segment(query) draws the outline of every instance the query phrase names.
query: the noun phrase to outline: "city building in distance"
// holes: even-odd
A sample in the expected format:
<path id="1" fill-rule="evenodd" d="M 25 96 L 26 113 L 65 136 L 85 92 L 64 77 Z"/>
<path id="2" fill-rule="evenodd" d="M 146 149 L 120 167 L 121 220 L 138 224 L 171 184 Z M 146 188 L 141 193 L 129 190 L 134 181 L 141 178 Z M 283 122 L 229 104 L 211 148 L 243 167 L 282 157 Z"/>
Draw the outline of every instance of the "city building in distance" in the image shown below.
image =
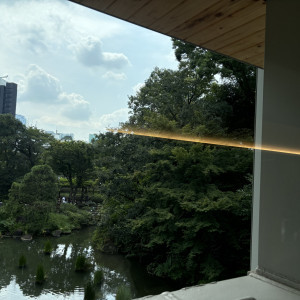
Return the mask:
<path id="1" fill-rule="evenodd" d="M 25 116 L 18 114 L 16 114 L 15 117 L 17 119 L 24 125 L 26 126 L 26 120 Z"/>
<path id="2" fill-rule="evenodd" d="M 17 84 L 15 83 L 5 81 L 4 79 L 0 77 L 0 114 L 8 114 L 6 113 L 12 114 L 14 117 L 16 112 L 17 90 Z"/>
<path id="3" fill-rule="evenodd" d="M 96 134 L 89 134 L 89 143 L 93 142 L 91 141 L 96 138 Z"/>
<path id="4" fill-rule="evenodd" d="M 57 140 L 65 141 L 68 140 L 74 140 L 74 134 L 72 133 L 59 133 L 56 129 L 56 132 L 52 131 L 44 131 L 49 134 L 50 134 Z"/>

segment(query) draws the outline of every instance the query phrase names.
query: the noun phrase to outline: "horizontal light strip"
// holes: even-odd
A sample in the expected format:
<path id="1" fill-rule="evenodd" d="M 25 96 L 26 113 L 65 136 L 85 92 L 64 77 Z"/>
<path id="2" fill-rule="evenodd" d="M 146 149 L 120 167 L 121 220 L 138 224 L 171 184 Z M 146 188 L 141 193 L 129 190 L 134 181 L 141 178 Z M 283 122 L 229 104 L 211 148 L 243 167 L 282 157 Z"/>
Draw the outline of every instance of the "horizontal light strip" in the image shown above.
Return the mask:
<path id="1" fill-rule="evenodd" d="M 300 150 L 288 149 L 272 146 L 254 146 L 254 143 L 236 141 L 234 140 L 211 138 L 207 137 L 203 138 L 199 137 L 186 136 L 172 133 L 160 132 L 141 130 L 133 129 L 135 130 L 123 129 L 111 129 L 106 129 L 111 132 L 115 132 L 125 134 L 130 134 L 134 135 L 151 137 L 167 139 L 182 141 L 199 143 L 223 146 L 240 148 L 253 149 L 274 152 L 283 153 L 287 154 L 300 155 Z"/>

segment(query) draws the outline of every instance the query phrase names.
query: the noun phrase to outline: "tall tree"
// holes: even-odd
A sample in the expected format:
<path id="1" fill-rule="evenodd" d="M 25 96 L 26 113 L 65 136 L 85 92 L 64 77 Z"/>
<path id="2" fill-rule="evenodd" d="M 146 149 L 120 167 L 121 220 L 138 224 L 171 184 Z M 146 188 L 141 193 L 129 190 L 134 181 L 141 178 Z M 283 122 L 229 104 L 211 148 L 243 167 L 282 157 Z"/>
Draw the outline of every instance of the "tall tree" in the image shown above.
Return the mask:
<path id="1" fill-rule="evenodd" d="M 37 164 L 42 154 L 45 149 L 45 145 L 51 140 L 51 137 L 43 132 L 35 128 L 27 128 L 19 121 L 9 114 L 0 115 L 0 194 L 0 198 L 6 198 L 8 194 L 8 191 L 11 186 L 12 182 L 19 178 L 21 178 L 36 164 Z"/>
<path id="2" fill-rule="evenodd" d="M 32 168 L 30 172 L 26 174 L 20 183 L 14 182 L 10 191 L 8 203 L 7 201 L 6 209 L 15 220 L 16 227 L 17 225 L 24 229 L 33 233 L 40 233 L 46 226 L 50 212 L 55 210 L 58 192 L 57 176 L 56 176 L 51 168 L 47 165 L 37 165 Z"/>
<path id="3" fill-rule="evenodd" d="M 201 77 L 193 70 L 189 68 L 181 68 L 175 71 L 166 69 L 162 70 L 155 68 L 148 79 L 146 80 L 145 84 L 135 96 L 129 96 L 129 106 L 132 114 L 129 120 L 129 125 L 133 126 L 155 130 L 165 130 L 172 131 L 185 128 L 185 126 L 194 128 L 201 123 L 201 99 L 208 90 L 209 86 L 209 82 Z"/>
<path id="4" fill-rule="evenodd" d="M 93 167 L 93 150 L 92 146 L 84 142 L 80 141 L 67 141 L 63 142 L 59 141 L 53 141 L 50 146 L 48 150 L 49 159 L 49 163 L 53 169 L 57 174 L 62 175 L 67 179 L 70 187 L 70 193 L 69 197 L 71 201 L 75 201 L 76 196 L 78 188 L 81 188 L 81 198 L 83 198 L 85 191 L 85 180 L 89 179 L 90 173 Z"/>
<path id="5" fill-rule="evenodd" d="M 185 284 L 191 284 L 228 278 L 245 273 L 249 265 L 251 195 L 252 152 L 250 149 L 235 149 L 165 140 L 159 144 L 157 139 L 148 140 L 148 144 L 135 136 L 135 146 L 132 142 L 134 137 L 110 134 L 100 138 L 101 157 L 99 183 L 107 189 L 101 212 L 101 216 L 95 238 L 99 248 L 105 248 L 103 244 L 107 241 L 114 244 L 119 251 L 138 257 L 145 262 L 150 273 L 180 281 Z M 255 72 L 252 68 L 185 43 L 174 41 L 175 52 L 180 64 L 177 71 L 155 69 L 137 94 L 129 97 L 130 119 L 123 126 L 175 132 L 182 134 L 253 138 L 254 92 Z M 138 149 L 138 155 L 133 152 L 123 150 L 134 148 Z M 115 148 L 117 154 L 109 149 Z M 103 161 L 109 162 L 104 167 Z"/>
<path id="6" fill-rule="evenodd" d="M 243 130 L 252 136 L 254 131 L 255 92 L 256 82 L 256 71 L 255 67 L 245 64 L 235 60 L 184 42 L 179 40 L 173 39 L 173 46 L 177 60 L 182 64 L 187 65 L 201 76 L 219 78 L 218 83 L 209 93 L 209 108 L 205 121 L 209 121 L 209 115 L 216 109 L 214 115 L 218 115 L 222 118 L 224 123 L 223 127 L 227 127 L 227 132 L 231 134 L 237 134 Z M 218 106 L 226 106 L 227 114 L 224 120 L 224 112 L 220 111 L 221 115 L 218 114 Z M 214 106 L 212 102 L 217 102 Z"/>

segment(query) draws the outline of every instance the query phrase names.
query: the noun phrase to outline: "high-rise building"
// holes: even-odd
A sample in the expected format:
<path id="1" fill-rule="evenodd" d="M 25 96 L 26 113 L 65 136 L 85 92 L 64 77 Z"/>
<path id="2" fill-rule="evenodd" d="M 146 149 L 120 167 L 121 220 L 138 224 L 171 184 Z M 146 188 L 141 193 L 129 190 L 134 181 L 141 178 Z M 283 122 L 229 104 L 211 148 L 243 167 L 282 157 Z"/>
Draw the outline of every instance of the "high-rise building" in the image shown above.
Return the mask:
<path id="1" fill-rule="evenodd" d="M 16 114 L 15 117 L 17 119 L 24 125 L 26 126 L 26 120 L 25 116 L 18 114 Z"/>
<path id="2" fill-rule="evenodd" d="M 64 141 L 69 140 L 74 140 L 74 134 L 72 133 L 59 133 L 56 129 L 56 132 L 52 131 L 44 131 L 49 134 L 50 134 L 57 140 L 63 141 L 64 139 Z"/>
<path id="3" fill-rule="evenodd" d="M 89 134 L 89 143 L 93 142 L 91 141 L 96 138 L 96 134 Z"/>
<path id="4" fill-rule="evenodd" d="M 17 83 L 7 82 L 0 78 L 0 114 L 4 114 L 9 113 L 15 116 L 16 111 L 17 91 Z"/>

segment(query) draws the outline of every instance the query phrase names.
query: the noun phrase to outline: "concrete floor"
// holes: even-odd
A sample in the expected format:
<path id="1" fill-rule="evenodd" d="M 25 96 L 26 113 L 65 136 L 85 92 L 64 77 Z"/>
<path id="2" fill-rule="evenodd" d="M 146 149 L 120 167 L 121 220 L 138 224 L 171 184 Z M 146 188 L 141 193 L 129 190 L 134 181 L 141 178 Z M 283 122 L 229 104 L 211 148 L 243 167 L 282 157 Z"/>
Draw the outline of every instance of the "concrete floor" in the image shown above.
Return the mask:
<path id="1" fill-rule="evenodd" d="M 148 296 L 141 298 L 137 298 L 140 300 L 210 300 L 300 300 L 300 291 L 288 287 L 258 275 L 250 273 L 248 276 L 212 283 L 200 286 L 191 287 L 172 292 L 165 292 L 159 295 L 153 296 Z"/>

